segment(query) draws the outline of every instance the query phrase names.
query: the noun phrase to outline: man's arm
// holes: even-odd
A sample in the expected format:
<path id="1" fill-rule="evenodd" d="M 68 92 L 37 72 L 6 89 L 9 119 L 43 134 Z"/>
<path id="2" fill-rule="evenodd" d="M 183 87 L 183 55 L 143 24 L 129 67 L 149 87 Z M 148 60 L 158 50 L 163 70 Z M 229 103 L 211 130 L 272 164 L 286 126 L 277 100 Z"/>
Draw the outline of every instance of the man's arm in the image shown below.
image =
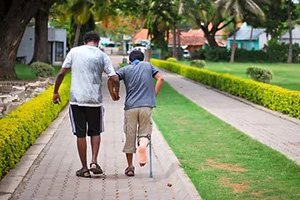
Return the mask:
<path id="1" fill-rule="evenodd" d="M 116 101 L 120 99 L 119 95 L 119 91 L 120 83 L 118 75 L 112 75 L 114 76 L 110 76 L 107 82 L 108 86 L 108 89 L 113 100 L 114 101 Z"/>
<path id="2" fill-rule="evenodd" d="M 61 69 L 56 79 L 54 88 L 53 101 L 56 104 L 60 104 L 61 101 L 59 93 L 58 94 L 59 88 L 63 80 L 66 73 L 68 72 L 69 68 L 61 68 Z"/>
<path id="3" fill-rule="evenodd" d="M 164 80 L 160 73 L 158 73 L 160 72 L 156 73 L 154 77 L 156 79 L 155 92 L 156 97 L 158 95 L 160 90 L 161 90 L 162 85 L 164 81 Z"/>

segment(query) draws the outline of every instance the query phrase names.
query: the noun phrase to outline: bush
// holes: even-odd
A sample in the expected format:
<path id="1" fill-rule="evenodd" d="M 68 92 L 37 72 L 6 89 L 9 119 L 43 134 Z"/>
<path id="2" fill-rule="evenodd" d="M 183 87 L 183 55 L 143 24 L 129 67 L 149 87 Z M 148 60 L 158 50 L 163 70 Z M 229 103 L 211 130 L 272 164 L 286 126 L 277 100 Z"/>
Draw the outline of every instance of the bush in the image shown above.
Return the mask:
<path id="1" fill-rule="evenodd" d="M 204 68 L 206 63 L 205 62 L 204 60 L 194 60 L 192 61 L 191 61 L 190 65 L 193 66 L 201 68 Z"/>
<path id="2" fill-rule="evenodd" d="M 130 64 L 126 63 L 120 63 L 119 66 L 121 68 L 126 66 Z"/>
<path id="3" fill-rule="evenodd" d="M 61 100 L 62 100 L 60 105 L 55 105 L 52 101 L 53 90 L 53 86 L 48 89 L 29 101 L 19 107 L 1 119 L 0 120 L 0 179 L 20 160 L 21 156 L 25 153 L 27 148 L 31 146 L 39 136 L 41 132 L 45 130 L 53 120 L 57 117 L 59 113 L 67 103 L 69 99 L 71 77 L 70 74 L 67 74 L 63 83 L 60 89 Z"/>
<path id="4" fill-rule="evenodd" d="M 32 69 L 37 76 L 44 77 L 50 77 L 54 76 L 54 68 L 50 65 L 46 63 L 40 62 L 35 62 L 31 64 Z"/>
<path id="5" fill-rule="evenodd" d="M 258 82 L 252 80 L 246 79 L 241 78 L 236 76 L 227 74 L 223 74 L 203 69 L 186 66 L 180 64 L 168 62 L 160 60 L 155 59 L 151 59 L 151 63 L 154 65 L 174 72 L 191 79 L 221 90 L 229 93 L 236 96 L 244 98 L 255 103 L 290 116 L 300 119 L 300 92 L 286 89 L 276 86 Z"/>
<path id="6" fill-rule="evenodd" d="M 177 61 L 177 59 L 172 57 L 169 58 L 165 61 L 172 62 L 176 63 Z"/>
<path id="7" fill-rule="evenodd" d="M 270 80 L 271 82 L 273 76 L 272 72 L 265 69 L 258 68 L 254 67 L 249 67 L 251 68 L 247 68 L 246 74 L 248 75 L 246 76 L 250 76 L 250 78 L 257 81 L 266 83 L 270 83 Z"/>
<path id="8" fill-rule="evenodd" d="M 270 40 L 266 49 L 267 55 L 267 60 L 271 62 L 287 62 L 289 46 L 289 44 L 281 43 L 278 41 L 274 40 Z M 298 43 L 294 43 L 293 46 L 293 62 L 295 63 L 299 63 L 300 61 L 299 55 L 300 53 L 300 47 Z"/>

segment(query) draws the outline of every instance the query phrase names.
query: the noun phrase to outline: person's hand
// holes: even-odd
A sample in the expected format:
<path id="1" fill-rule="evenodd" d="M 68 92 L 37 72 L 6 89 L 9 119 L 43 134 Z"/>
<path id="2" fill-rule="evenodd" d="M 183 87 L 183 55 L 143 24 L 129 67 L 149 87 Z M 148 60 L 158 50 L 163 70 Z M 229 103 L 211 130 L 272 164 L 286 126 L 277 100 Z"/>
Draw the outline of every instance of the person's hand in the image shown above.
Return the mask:
<path id="1" fill-rule="evenodd" d="M 60 96 L 59 93 L 54 93 L 53 95 L 53 99 L 52 99 L 54 104 L 60 104 L 61 102 Z"/>
<path id="2" fill-rule="evenodd" d="M 117 91 L 114 89 L 113 92 L 113 101 L 117 101 L 121 98 L 120 97 Z"/>

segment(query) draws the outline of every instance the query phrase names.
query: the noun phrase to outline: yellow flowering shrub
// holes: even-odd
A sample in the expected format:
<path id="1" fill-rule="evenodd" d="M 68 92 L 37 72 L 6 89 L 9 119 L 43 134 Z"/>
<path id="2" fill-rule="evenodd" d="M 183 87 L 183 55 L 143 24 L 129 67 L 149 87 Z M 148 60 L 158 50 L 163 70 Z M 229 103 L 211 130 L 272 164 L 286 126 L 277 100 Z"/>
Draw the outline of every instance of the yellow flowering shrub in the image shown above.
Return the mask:
<path id="1" fill-rule="evenodd" d="M 61 110 L 62 110 L 69 100 L 70 86 L 71 78 L 70 74 L 67 74 L 60 88 L 61 101 L 62 101 L 60 105 L 54 104 L 52 101 L 53 90 L 53 86 L 49 87 L 48 89 L 29 101 L 20 106 L 15 110 L 10 113 L 1 119 L 0 120 L 0 178 L 2 178 L 10 169 L 14 167 L 21 157 L 26 151 L 35 141 L 39 136 L 50 124 L 58 115 Z"/>
<path id="2" fill-rule="evenodd" d="M 300 119 L 300 91 L 295 91 L 289 90 L 278 86 L 262 83 L 232 75 L 219 73 L 200 68 L 189 67 L 189 66 L 179 64 L 156 59 L 151 59 L 151 63 L 156 66 L 176 73 L 193 80 L 229 93 L 236 96 L 244 98 L 252 102 L 293 117 Z"/>

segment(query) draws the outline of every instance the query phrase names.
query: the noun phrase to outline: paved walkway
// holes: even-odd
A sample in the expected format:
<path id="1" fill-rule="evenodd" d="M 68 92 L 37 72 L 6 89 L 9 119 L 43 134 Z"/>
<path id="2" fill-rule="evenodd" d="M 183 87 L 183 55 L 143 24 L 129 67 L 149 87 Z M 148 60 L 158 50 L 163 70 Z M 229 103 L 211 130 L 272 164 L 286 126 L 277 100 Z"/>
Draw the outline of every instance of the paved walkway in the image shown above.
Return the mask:
<path id="1" fill-rule="evenodd" d="M 190 181 L 179 166 L 179 162 L 171 151 L 156 127 L 154 128 L 153 137 L 153 168 L 154 178 L 149 178 L 149 163 L 143 168 L 138 167 L 135 156 L 136 177 L 128 177 L 123 173 L 126 166 L 126 160 L 122 150 L 124 143 L 124 136 L 122 128 L 123 116 L 124 88 L 121 88 L 121 100 L 117 102 L 111 101 L 105 84 L 104 88 L 105 122 L 105 131 L 102 137 L 101 149 L 99 157 L 99 162 L 104 171 L 104 175 L 95 176 L 90 179 L 75 177 L 75 171 L 81 167 L 76 147 L 76 138 L 72 135 L 68 115 L 65 109 L 60 125 L 55 124 L 56 132 L 31 166 L 27 174 L 23 172 L 23 176 L 19 175 L 19 169 L 13 170 L 0 183 L 0 199 L 40 200 L 51 199 L 55 200 L 62 199 L 66 200 L 71 199 L 78 199 L 82 200 L 89 199 L 108 199 L 127 200 L 131 199 L 146 200 L 155 200 L 160 199 L 164 200 L 173 199 L 200 199 L 198 193 Z M 22 180 L 14 192 L 13 185 L 15 180 Z M 88 156 L 90 161 L 90 146 L 88 146 Z M 24 157 L 30 156 L 31 148 Z M 35 144 L 32 149 L 39 148 Z M 22 162 L 17 165 L 23 165 Z"/>
<path id="2" fill-rule="evenodd" d="M 195 82 L 173 73 L 168 72 L 164 70 L 160 70 L 168 83 L 179 92 L 217 117 L 264 144 L 265 144 L 287 156 L 289 158 L 300 164 L 300 120 L 293 119 L 296 123 L 281 118 L 238 100 L 223 94 L 201 84 Z"/>

